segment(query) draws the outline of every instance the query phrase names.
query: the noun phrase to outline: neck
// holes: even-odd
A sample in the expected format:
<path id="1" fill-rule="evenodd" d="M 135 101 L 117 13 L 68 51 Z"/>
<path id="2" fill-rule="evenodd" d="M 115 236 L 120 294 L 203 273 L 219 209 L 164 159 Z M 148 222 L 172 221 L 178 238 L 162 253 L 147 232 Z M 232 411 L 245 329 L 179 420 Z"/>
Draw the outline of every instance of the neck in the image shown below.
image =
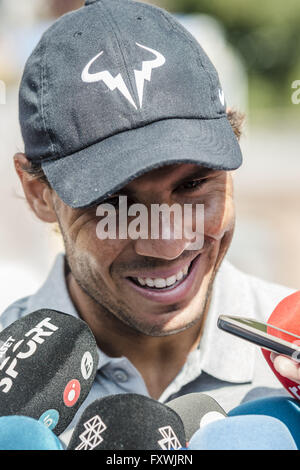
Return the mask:
<path id="1" fill-rule="evenodd" d="M 97 303 L 81 289 L 71 272 L 67 277 L 67 284 L 71 298 L 80 316 L 90 327 L 96 339 L 98 345 L 104 353 L 111 357 L 126 356 L 141 374 L 147 386 L 150 395 L 157 400 L 162 392 L 176 376 L 186 361 L 188 354 L 198 346 L 201 337 L 208 308 L 208 304 L 200 321 L 184 331 L 172 335 L 157 337 L 148 336 L 135 330 L 124 323 L 102 306 Z"/>

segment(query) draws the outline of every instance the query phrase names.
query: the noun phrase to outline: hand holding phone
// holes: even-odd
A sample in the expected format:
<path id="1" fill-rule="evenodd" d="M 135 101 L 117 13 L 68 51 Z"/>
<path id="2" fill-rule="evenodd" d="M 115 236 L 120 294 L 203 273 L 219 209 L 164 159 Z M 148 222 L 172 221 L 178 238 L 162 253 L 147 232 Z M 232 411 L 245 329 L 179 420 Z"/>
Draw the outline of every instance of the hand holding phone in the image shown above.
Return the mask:
<path id="1" fill-rule="evenodd" d="M 270 323 L 264 323 L 251 319 L 242 317 L 221 315 L 218 320 L 218 327 L 225 331 L 255 344 L 265 349 L 290 358 L 297 363 L 300 363 L 300 336 L 287 332 L 287 331 L 269 324 Z M 278 337 L 278 331 L 284 334 L 285 339 Z"/>
<path id="2" fill-rule="evenodd" d="M 218 326 L 222 329 L 254 343 L 260 346 L 262 349 L 263 356 L 278 379 L 290 394 L 296 399 L 300 401 L 300 295 L 300 291 L 296 291 L 283 299 L 276 307 L 268 319 L 267 323 L 262 323 L 252 319 L 228 316 L 221 316 L 218 322 Z"/>

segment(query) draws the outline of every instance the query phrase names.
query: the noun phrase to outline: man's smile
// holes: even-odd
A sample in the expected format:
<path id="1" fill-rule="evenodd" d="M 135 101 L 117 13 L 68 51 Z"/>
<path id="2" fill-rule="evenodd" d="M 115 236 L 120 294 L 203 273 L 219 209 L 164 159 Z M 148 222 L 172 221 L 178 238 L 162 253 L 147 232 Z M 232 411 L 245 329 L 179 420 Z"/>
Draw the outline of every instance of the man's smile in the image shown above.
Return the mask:
<path id="1" fill-rule="evenodd" d="M 148 299 L 156 302 L 169 304 L 183 300 L 193 286 L 199 264 L 201 258 L 201 254 L 199 254 L 190 262 L 185 262 L 182 268 L 179 269 L 173 274 L 162 278 L 162 272 L 159 273 L 160 277 L 151 277 L 150 272 L 147 277 L 140 276 L 136 277 L 127 277 L 126 282 L 138 293 Z"/>

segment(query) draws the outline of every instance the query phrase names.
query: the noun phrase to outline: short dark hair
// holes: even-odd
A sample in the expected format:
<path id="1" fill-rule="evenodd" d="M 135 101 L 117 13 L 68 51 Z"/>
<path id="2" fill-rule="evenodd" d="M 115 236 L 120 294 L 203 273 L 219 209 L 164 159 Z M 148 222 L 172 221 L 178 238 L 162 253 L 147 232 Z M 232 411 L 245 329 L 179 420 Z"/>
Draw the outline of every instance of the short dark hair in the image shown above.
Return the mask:
<path id="1" fill-rule="evenodd" d="M 245 116 L 242 112 L 229 108 L 227 111 L 227 117 L 238 140 L 240 140 L 242 134 L 242 130 L 245 118 Z M 32 176 L 33 179 L 37 179 L 44 183 L 50 187 L 51 186 L 42 168 L 40 163 L 30 163 L 27 165 L 23 165 L 22 169 L 27 173 Z"/>

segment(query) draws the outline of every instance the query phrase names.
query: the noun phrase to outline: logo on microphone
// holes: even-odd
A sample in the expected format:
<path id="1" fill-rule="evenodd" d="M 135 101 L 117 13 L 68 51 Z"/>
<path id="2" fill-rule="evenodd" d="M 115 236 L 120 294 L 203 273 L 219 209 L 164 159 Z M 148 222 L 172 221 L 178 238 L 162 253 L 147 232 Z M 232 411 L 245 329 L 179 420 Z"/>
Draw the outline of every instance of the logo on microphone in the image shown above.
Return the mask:
<path id="1" fill-rule="evenodd" d="M 81 389 L 79 381 L 75 379 L 74 379 L 69 382 L 65 388 L 63 395 L 63 399 L 64 403 L 67 407 L 71 407 L 75 405 L 79 398 Z"/>
<path id="2" fill-rule="evenodd" d="M 176 450 L 181 448 L 182 447 L 178 439 L 171 426 L 166 426 L 158 429 L 163 438 L 159 441 L 158 442 L 159 446 L 164 450 Z"/>
<path id="3" fill-rule="evenodd" d="M 289 387 L 289 391 L 293 394 L 296 399 L 300 400 L 300 386 L 292 386 L 294 387 Z"/>
<path id="4" fill-rule="evenodd" d="M 88 351 L 86 351 L 83 356 L 81 362 L 81 372 L 84 379 L 87 380 L 89 379 L 92 373 L 93 369 L 93 359 L 91 353 Z"/>
<path id="5" fill-rule="evenodd" d="M 5 342 L 1 341 L 0 342 L 0 368 L 1 366 L 1 365 L 4 361 L 6 357 L 6 354 L 9 349 L 14 342 L 15 342 L 14 338 L 10 336 Z"/>
<path id="6" fill-rule="evenodd" d="M 18 341 L 10 336 L 1 347 L 0 358 L 0 372 L 5 370 L 6 377 L 0 380 L 0 388 L 3 387 L 2 392 L 7 393 L 9 392 L 13 384 L 13 380 L 18 376 L 19 372 L 17 369 L 18 360 L 23 360 L 29 358 L 35 354 L 38 348 L 38 345 L 44 344 L 45 339 L 53 335 L 59 328 L 51 323 L 51 318 L 49 317 L 41 321 L 33 328 L 24 335 L 24 338 Z M 7 354 L 9 350 L 9 356 Z M 17 355 L 13 355 L 17 352 Z"/>
<path id="7" fill-rule="evenodd" d="M 79 436 L 81 443 L 74 450 L 92 450 L 96 447 L 103 441 L 103 437 L 101 435 L 107 428 L 107 427 L 102 420 L 99 415 L 95 415 L 94 417 L 87 421 L 84 425 L 85 431 Z"/>
<path id="8" fill-rule="evenodd" d="M 59 420 L 59 414 L 57 410 L 53 409 L 49 409 L 42 414 L 39 419 L 45 426 L 51 430 L 53 430 L 56 426 Z"/>

